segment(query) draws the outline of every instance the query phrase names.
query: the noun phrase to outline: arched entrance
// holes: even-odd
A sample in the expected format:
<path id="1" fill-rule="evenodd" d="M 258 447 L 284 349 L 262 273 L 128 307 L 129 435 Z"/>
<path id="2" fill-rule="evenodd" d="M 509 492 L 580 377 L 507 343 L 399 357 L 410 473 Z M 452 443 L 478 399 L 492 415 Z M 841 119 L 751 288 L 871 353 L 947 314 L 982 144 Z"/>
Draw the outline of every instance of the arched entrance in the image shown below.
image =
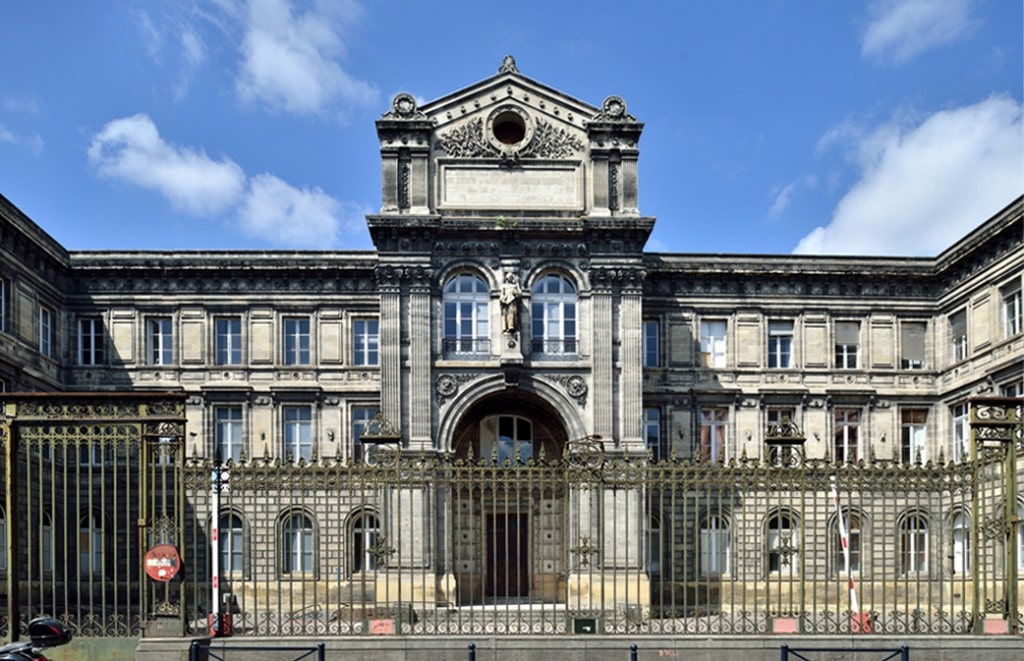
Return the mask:
<path id="1" fill-rule="evenodd" d="M 567 441 L 566 426 L 554 408 L 538 396 L 519 390 L 494 394 L 474 404 L 457 423 L 452 444 L 455 455 L 452 495 L 453 560 L 460 604 L 559 602 L 564 592 L 562 564 L 566 510 L 563 450 Z"/>

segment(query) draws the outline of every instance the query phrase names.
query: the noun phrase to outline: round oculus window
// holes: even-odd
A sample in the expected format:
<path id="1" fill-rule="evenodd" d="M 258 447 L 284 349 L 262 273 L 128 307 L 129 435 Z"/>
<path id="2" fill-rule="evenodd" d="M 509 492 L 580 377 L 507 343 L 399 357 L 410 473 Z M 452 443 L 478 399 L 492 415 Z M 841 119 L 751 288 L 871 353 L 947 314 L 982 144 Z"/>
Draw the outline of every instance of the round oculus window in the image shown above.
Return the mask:
<path id="1" fill-rule="evenodd" d="M 487 130 L 486 137 L 488 141 L 498 152 L 506 155 L 520 153 L 533 140 L 534 128 L 531 117 L 522 109 L 517 106 L 506 104 L 493 110 L 486 121 Z"/>
<path id="2" fill-rule="evenodd" d="M 500 143 L 511 146 L 518 144 L 523 141 L 526 136 L 526 124 L 522 116 L 518 113 L 511 110 L 507 110 L 497 115 L 492 122 L 492 128 L 494 136 Z"/>

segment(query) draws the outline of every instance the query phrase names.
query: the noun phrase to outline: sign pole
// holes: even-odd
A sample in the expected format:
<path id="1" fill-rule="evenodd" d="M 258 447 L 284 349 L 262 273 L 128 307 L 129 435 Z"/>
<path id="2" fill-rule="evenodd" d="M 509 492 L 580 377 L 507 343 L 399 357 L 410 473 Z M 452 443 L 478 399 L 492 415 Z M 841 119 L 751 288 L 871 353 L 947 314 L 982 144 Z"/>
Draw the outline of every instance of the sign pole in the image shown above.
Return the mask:
<path id="1" fill-rule="evenodd" d="M 850 553 L 847 528 L 840 503 L 835 476 L 831 476 L 830 481 L 830 487 L 836 512 L 841 547 L 848 579 L 849 600 L 851 616 L 858 624 L 858 632 L 864 632 L 865 624 L 861 616 L 859 603 L 857 598 L 853 572 L 850 562 Z"/>
<path id="2" fill-rule="evenodd" d="M 212 482 L 211 507 L 213 520 L 211 527 L 211 581 L 212 589 L 210 613 L 211 622 L 210 629 L 212 635 L 221 635 L 219 570 L 220 554 L 219 525 L 220 475 L 221 470 L 219 464 L 213 468 Z"/>

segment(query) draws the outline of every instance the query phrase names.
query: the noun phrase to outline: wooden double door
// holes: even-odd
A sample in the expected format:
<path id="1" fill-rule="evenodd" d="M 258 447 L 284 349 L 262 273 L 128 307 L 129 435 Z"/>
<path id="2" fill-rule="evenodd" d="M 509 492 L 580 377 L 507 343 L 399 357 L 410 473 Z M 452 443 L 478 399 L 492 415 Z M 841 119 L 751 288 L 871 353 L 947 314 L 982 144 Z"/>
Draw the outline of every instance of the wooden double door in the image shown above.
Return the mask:
<path id="1" fill-rule="evenodd" d="M 494 598 L 525 597 L 529 595 L 529 548 L 530 541 L 529 514 L 517 512 L 486 513 L 486 562 L 485 595 Z"/>

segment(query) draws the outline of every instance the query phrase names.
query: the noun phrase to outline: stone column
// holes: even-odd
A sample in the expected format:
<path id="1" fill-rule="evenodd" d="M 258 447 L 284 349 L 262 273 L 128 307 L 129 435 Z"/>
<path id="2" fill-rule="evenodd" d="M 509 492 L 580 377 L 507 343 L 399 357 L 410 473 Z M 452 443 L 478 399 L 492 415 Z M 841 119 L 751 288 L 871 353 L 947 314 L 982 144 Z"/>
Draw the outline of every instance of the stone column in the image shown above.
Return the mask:
<path id="1" fill-rule="evenodd" d="M 622 288 L 620 312 L 621 354 L 621 396 L 622 420 L 620 434 L 622 448 L 628 452 L 644 453 L 645 449 L 642 433 L 643 400 L 642 365 L 643 322 L 642 315 L 642 283 L 644 275 L 642 269 L 630 269 L 625 272 L 626 278 Z"/>
<path id="2" fill-rule="evenodd" d="M 415 450 L 426 450 L 433 449 L 433 441 L 431 433 L 433 387 L 431 383 L 431 354 L 432 340 L 431 297 L 429 284 L 430 274 L 429 269 L 423 269 L 412 286 L 409 297 L 408 323 L 410 372 L 409 377 L 409 448 Z"/>
<path id="3" fill-rule="evenodd" d="M 381 291 L 380 316 L 381 390 L 380 397 L 380 410 L 386 419 L 397 425 L 401 418 L 402 405 L 401 396 L 401 294 L 397 281 L 379 281 Z"/>
<path id="4" fill-rule="evenodd" d="M 605 281 L 600 282 L 594 281 L 593 285 L 592 306 L 592 324 L 591 335 L 592 339 L 593 385 L 590 391 L 594 393 L 593 411 L 594 418 L 593 433 L 608 439 L 615 439 L 614 414 L 615 410 L 614 355 L 613 293 L 609 282 Z M 594 270 L 591 275 L 603 279 L 604 271 Z"/>

